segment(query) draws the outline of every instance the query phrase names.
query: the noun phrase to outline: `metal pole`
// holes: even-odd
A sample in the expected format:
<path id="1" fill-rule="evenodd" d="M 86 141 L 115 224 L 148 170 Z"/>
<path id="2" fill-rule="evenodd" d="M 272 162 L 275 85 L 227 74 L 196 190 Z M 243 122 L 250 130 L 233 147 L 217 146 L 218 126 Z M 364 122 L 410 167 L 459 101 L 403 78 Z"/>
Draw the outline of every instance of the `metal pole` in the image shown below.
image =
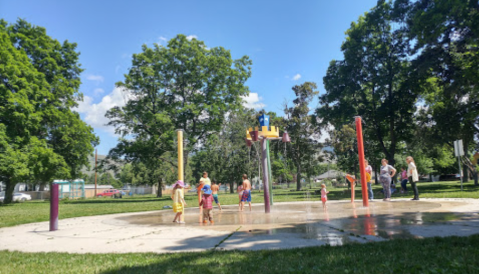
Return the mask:
<path id="1" fill-rule="evenodd" d="M 97 195 L 97 149 L 95 149 L 95 189 L 94 194 L 96 198 Z"/>
<path id="2" fill-rule="evenodd" d="M 458 160 L 459 172 L 459 176 L 461 184 L 461 191 L 463 191 L 463 178 L 461 164 L 460 158 L 462 157 L 458 156 Z"/>
<path id="3" fill-rule="evenodd" d="M 49 229 L 50 231 L 54 231 L 58 230 L 58 224 L 59 194 L 59 185 L 55 183 L 52 183 L 50 193 L 50 220 Z"/>
<path id="4" fill-rule="evenodd" d="M 363 142 L 362 127 L 361 121 L 361 117 L 357 116 L 356 118 L 355 116 L 356 124 L 356 129 L 358 145 L 359 166 L 360 168 L 361 183 L 363 202 L 363 206 L 368 207 L 368 201 L 367 182 L 366 180 L 365 161 Z"/>
<path id="5" fill-rule="evenodd" d="M 263 174 L 264 194 L 265 213 L 270 213 L 270 202 L 269 204 L 270 199 L 269 186 L 268 173 L 267 152 L 267 141 L 264 137 L 261 140 L 261 147 Z"/>
<path id="6" fill-rule="evenodd" d="M 270 200 L 270 205 L 273 205 L 273 199 L 272 182 L 271 164 L 270 159 L 270 150 L 269 148 L 270 140 L 266 140 L 267 144 L 267 155 L 268 173 L 268 178 L 270 182 L 269 186 Z"/>
<path id="7" fill-rule="evenodd" d="M 179 129 L 181 130 L 177 130 L 178 153 L 178 163 L 177 161 L 178 169 L 178 180 L 180 180 L 184 182 L 184 173 L 183 169 L 184 165 L 183 158 L 183 130 Z M 184 206 L 183 209 L 181 216 L 181 221 L 184 222 Z M 184 188 L 182 188 L 182 194 L 184 198 Z"/>

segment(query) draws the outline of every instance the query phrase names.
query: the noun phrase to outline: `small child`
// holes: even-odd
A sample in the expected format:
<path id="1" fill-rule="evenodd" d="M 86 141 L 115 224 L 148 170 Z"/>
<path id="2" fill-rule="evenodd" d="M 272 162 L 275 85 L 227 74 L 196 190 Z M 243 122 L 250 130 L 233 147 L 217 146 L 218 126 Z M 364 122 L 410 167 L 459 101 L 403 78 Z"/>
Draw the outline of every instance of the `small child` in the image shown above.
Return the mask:
<path id="1" fill-rule="evenodd" d="M 199 206 L 203 206 L 203 223 L 207 223 L 207 219 L 208 220 L 213 224 L 214 223 L 213 219 L 212 204 L 213 200 L 212 191 L 210 187 L 210 185 L 206 185 L 202 188 L 203 194 L 202 199 Z"/>
<path id="2" fill-rule="evenodd" d="M 180 180 L 178 180 L 173 186 L 173 193 L 171 197 L 173 200 L 173 210 L 176 214 L 174 219 L 173 222 L 184 224 L 185 222 L 181 221 L 181 216 L 183 212 L 185 206 L 187 205 L 184 199 L 183 193 L 182 189 L 184 188 L 184 184 L 185 183 Z"/>
<path id="3" fill-rule="evenodd" d="M 321 200 L 323 205 L 323 209 L 326 209 L 327 195 L 330 192 L 326 190 L 326 186 L 325 184 L 321 184 Z"/>
<path id="4" fill-rule="evenodd" d="M 212 194 L 212 195 L 216 204 L 217 204 L 221 212 L 222 210 L 221 206 L 219 202 L 218 195 L 219 187 L 221 184 L 218 185 L 216 181 L 214 179 L 211 186 Z"/>

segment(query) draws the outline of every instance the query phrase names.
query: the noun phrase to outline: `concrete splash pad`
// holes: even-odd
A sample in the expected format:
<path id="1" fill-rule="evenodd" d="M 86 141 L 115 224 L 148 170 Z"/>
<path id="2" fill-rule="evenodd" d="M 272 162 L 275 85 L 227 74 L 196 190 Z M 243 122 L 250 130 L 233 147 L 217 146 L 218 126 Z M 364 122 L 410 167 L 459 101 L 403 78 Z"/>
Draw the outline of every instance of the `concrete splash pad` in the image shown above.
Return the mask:
<path id="1" fill-rule="evenodd" d="M 407 239 L 440 236 L 465 236 L 479 233 L 479 199 L 427 199 L 422 201 L 395 200 L 391 202 L 374 201 L 369 208 L 363 208 L 361 202 L 334 201 L 328 202 L 328 209 L 324 211 L 320 202 L 279 203 L 274 205 L 270 214 L 265 214 L 263 205 L 254 205 L 252 211 L 238 212 L 238 206 L 225 206 L 223 212 L 214 209 L 215 224 L 202 224 L 198 208 L 188 208 L 185 213 L 186 225 L 172 224 L 173 214 L 170 210 L 150 212 L 107 215 L 60 220 L 59 231 L 49 232 L 47 222 L 23 225 L 15 227 L 0 229 L 0 249 L 35 252 L 44 251 L 55 251 L 75 253 L 177 252 L 188 251 L 201 251 L 211 249 L 244 249 L 249 250 L 314 246 L 327 244 L 332 245 L 339 245 L 356 242 L 361 243 L 401 238 Z"/>

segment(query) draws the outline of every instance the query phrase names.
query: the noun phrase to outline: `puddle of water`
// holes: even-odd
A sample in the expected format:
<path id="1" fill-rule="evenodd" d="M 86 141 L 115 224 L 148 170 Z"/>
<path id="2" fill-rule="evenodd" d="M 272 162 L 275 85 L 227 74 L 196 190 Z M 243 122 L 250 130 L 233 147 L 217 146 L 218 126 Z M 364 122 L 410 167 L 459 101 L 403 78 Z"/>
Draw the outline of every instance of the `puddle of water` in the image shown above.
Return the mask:
<path id="1" fill-rule="evenodd" d="M 187 209 L 185 213 L 186 225 L 201 227 L 205 229 L 233 231 L 242 226 L 240 233 L 244 233 L 245 237 L 254 237 L 260 235 L 272 235 L 278 238 L 282 235 L 320 241 L 333 245 L 341 245 L 356 240 L 366 241 L 370 240 L 369 236 L 378 237 L 384 239 L 410 239 L 419 237 L 410 233 L 408 228 L 412 226 L 437 225 L 455 221 L 479 219 L 479 215 L 474 214 L 431 212 L 423 212 L 441 207 L 441 204 L 432 202 L 422 202 L 397 201 L 387 203 L 377 202 L 371 203 L 369 208 L 362 207 L 360 203 L 353 204 L 349 203 L 330 203 L 328 209 L 324 212 L 321 203 L 276 204 L 270 214 L 265 214 L 263 206 L 254 206 L 252 212 L 238 212 L 236 207 L 224 207 L 222 213 L 215 209 L 214 216 L 215 225 L 202 225 L 200 210 L 196 208 Z M 157 225 L 178 225 L 172 223 L 173 213 L 168 211 L 162 211 L 151 213 L 117 218 L 131 224 L 156 226 Z"/>

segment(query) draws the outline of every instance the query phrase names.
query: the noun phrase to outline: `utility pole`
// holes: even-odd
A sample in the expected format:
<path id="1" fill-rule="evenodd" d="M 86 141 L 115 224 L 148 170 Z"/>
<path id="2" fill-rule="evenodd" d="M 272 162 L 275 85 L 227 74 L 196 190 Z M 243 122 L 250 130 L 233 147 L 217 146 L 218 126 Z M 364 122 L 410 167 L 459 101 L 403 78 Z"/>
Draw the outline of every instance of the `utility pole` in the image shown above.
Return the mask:
<path id="1" fill-rule="evenodd" d="M 97 195 L 97 149 L 95 149 L 95 190 L 94 192 L 96 198 Z"/>

